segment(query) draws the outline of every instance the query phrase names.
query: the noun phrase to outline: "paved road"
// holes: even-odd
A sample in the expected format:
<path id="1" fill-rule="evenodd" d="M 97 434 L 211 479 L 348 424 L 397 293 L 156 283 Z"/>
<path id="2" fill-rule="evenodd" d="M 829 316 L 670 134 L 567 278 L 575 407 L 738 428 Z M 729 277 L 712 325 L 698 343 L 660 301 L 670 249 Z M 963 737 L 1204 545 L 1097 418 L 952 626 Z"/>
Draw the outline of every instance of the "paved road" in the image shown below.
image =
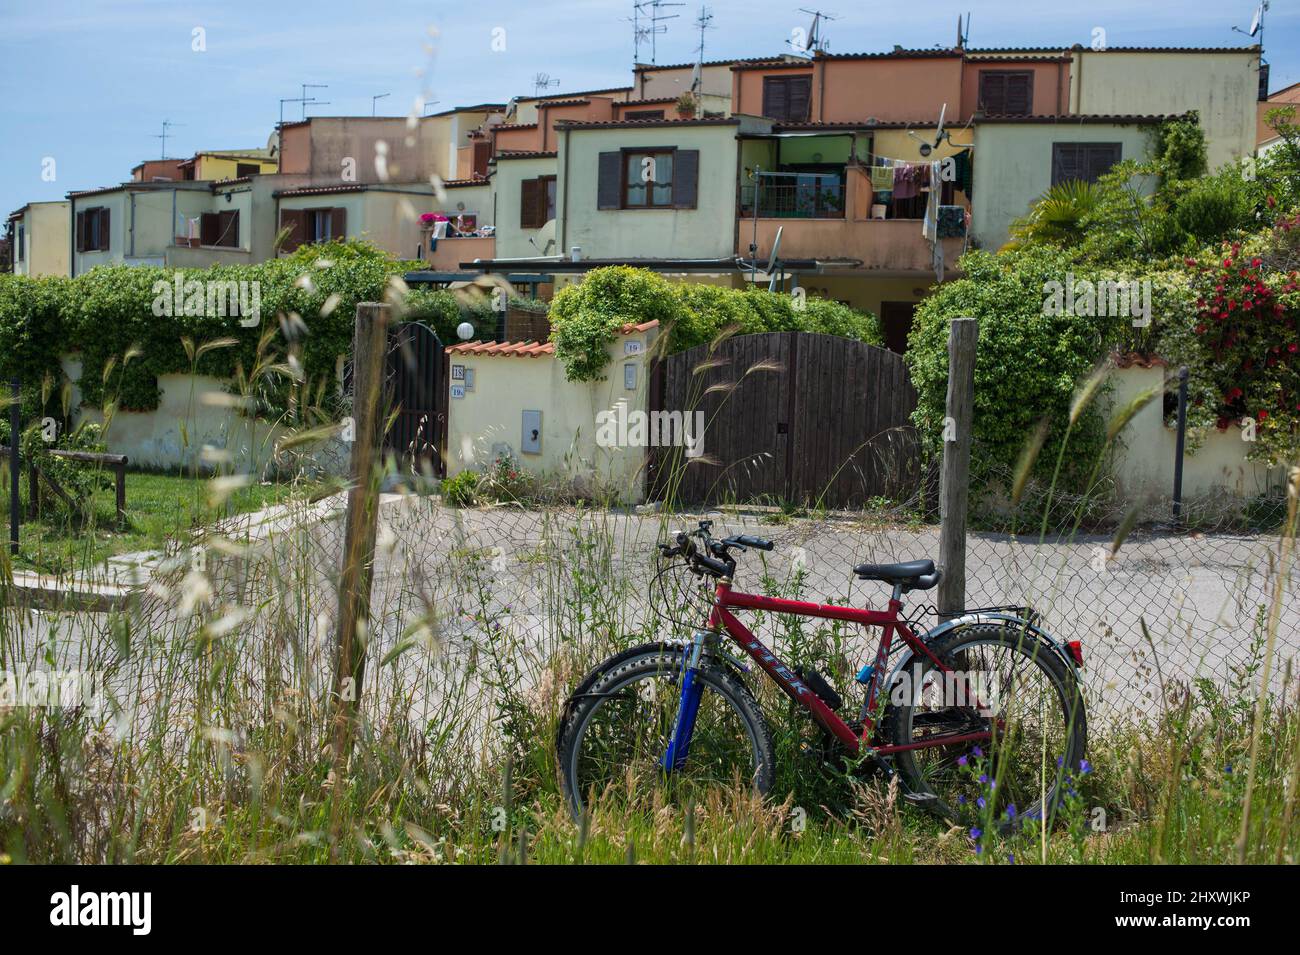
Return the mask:
<path id="1" fill-rule="evenodd" d="M 375 623 L 370 660 L 379 662 L 400 644 L 409 648 L 382 665 L 372 661 L 366 688 L 377 714 L 396 699 L 423 719 L 444 719 L 467 752 L 476 748 L 503 692 L 558 696 L 578 677 L 569 661 L 600 655 L 622 634 L 660 635 L 672 626 L 657 619 L 646 594 L 653 574 L 653 543 L 686 519 L 634 514 L 443 509 L 434 499 L 384 496 L 373 602 Z M 1083 640 L 1090 705 L 1096 715 L 1115 721 L 1159 707 L 1160 686 L 1205 675 L 1231 688 L 1263 633 L 1255 621 L 1271 595 L 1270 555 L 1278 549 L 1274 538 L 1133 534 L 1113 560 L 1103 559 L 1109 538 L 1045 544 L 999 536 L 973 535 L 968 550 L 968 606 L 1029 603 L 1042 613 L 1047 628 L 1063 640 Z M 301 521 L 290 511 L 262 524 L 261 541 L 252 556 L 228 557 L 214 546 L 207 567 L 223 640 L 241 640 L 252 681 L 277 670 L 295 693 L 316 693 L 328 677 L 341 538 L 338 510 L 326 502 Z M 745 555 L 736 584 L 747 589 L 774 589 L 809 599 L 883 606 L 885 587 L 852 579 L 852 564 L 938 555 L 936 529 L 875 526 L 862 522 L 797 520 L 774 526 L 757 517 L 715 516 L 715 534 L 750 532 L 777 539 L 774 553 Z M 17 622 L 11 610 L 3 641 L 10 657 L 39 655 L 48 642 L 62 659 L 111 668 L 120 661 L 116 634 L 103 614 L 32 614 Z M 175 646 L 193 637 L 175 606 L 198 585 L 182 565 L 155 582 L 133 640 Z M 169 676 L 164 655 L 138 652 L 117 672 L 126 697 L 140 700 Z M 1275 675 L 1300 648 L 1300 595 L 1293 580 L 1283 602 Z M 849 634 L 843 653 L 853 665 L 871 655 L 866 636 Z M 771 622 L 760 630 L 780 653 L 794 637 Z M 675 593 L 662 600 L 683 622 L 695 619 L 684 596 Z"/>

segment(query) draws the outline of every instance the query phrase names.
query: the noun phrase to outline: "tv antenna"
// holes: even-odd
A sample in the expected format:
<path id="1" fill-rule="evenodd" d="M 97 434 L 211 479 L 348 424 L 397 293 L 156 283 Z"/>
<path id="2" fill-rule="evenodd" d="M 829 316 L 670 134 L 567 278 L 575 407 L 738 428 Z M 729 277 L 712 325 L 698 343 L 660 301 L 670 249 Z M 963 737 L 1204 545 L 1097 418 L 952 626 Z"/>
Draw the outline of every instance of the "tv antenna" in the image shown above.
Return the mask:
<path id="1" fill-rule="evenodd" d="M 697 59 L 692 78 L 691 91 L 698 95 L 702 90 L 703 69 L 705 60 L 705 34 L 707 30 L 712 28 L 713 13 L 708 7 L 702 5 L 699 14 L 695 22 L 699 29 L 700 40 L 697 49 Z"/>
<path id="2" fill-rule="evenodd" d="M 286 103 L 297 103 L 301 105 L 301 119 L 306 120 L 305 112 L 307 105 L 329 105 L 329 101 L 322 101 L 307 95 L 306 90 L 310 88 L 328 88 L 322 84 L 302 84 L 302 95 L 298 97 L 281 98 L 279 102 L 280 110 L 279 126 L 284 126 L 284 107 Z"/>
<path id="3" fill-rule="evenodd" d="M 829 43 L 824 36 L 823 28 L 824 24 L 835 20 L 839 17 L 822 11 L 799 8 L 799 12 L 807 14 L 813 18 L 804 38 L 802 49 L 792 40 L 785 41 L 799 53 L 809 55 L 821 52 L 826 52 L 829 48 Z"/>
<path id="4" fill-rule="evenodd" d="M 678 18 L 680 14 L 665 14 L 661 11 L 666 8 L 684 7 L 685 3 L 660 0 L 635 0 L 634 5 L 634 15 L 632 19 L 634 26 L 634 61 L 640 63 L 640 46 L 645 40 L 649 40 L 651 47 L 651 64 L 657 62 L 657 36 L 668 32 L 664 21 Z"/>
<path id="5" fill-rule="evenodd" d="M 553 86 L 559 87 L 561 81 L 557 78 L 552 78 L 547 72 L 538 72 L 535 76 L 533 81 L 535 97 L 540 96 L 547 89 Z"/>
<path id="6" fill-rule="evenodd" d="M 167 159 L 166 142 L 169 135 L 169 129 L 173 127 L 182 126 L 187 124 L 176 123 L 169 120 L 164 120 L 162 124 L 162 130 L 161 134 L 155 134 L 152 138 L 159 138 L 161 142 L 160 158 Z"/>
<path id="7" fill-rule="evenodd" d="M 968 12 L 965 18 L 965 25 L 963 28 L 962 15 L 958 14 L 957 35 L 957 49 L 965 49 L 969 36 L 971 14 Z"/>

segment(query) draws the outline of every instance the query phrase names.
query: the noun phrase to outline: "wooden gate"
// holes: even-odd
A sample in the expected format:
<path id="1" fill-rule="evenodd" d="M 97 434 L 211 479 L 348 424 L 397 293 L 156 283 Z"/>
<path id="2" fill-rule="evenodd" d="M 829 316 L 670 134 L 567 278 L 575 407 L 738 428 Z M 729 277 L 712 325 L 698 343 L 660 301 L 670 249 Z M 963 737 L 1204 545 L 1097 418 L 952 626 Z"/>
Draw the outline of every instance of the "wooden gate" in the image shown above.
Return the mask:
<path id="1" fill-rule="evenodd" d="M 716 345 L 705 345 L 669 356 L 657 365 L 650 398 L 651 412 L 682 414 L 684 431 L 697 441 L 696 427 L 703 427 L 702 448 L 693 456 L 681 447 L 657 447 L 651 457 L 651 487 L 656 498 L 694 504 L 733 501 L 814 504 L 835 508 L 859 506 L 872 496 L 907 497 L 915 490 L 920 477 L 919 446 L 909 416 L 916 406 L 916 394 L 902 358 L 893 352 L 844 338 L 821 334 L 785 332 L 732 337 Z M 656 429 L 652 416 L 651 432 L 668 434 L 668 428 Z"/>
<path id="2" fill-rule="evenodd" d="M 390 334 L 386 373 L 387 399 L 395 417 L 385 436 L 385 449 L 406 464 L 414 463 L 418 470 L 428 466 L 436 476 L 442 476 L 447 413 L 447 389 L 445 383 L 446 356 L 441 341 L 431 328 L 421 322 L 405 322 L 393 328 Z"/>

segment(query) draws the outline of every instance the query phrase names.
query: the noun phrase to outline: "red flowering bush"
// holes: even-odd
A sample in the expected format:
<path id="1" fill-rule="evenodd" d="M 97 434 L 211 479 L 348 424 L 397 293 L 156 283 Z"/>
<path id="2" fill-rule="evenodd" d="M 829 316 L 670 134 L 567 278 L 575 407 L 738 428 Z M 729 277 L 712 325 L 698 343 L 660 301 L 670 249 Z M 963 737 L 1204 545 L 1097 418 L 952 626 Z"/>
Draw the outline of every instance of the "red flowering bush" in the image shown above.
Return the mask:
<path id="1" fill-rule="evenodd" d="M 1248 419 L 1254 422 L 1256 438 L 1250 457 L 1268 461 L 1291 460 L 1297 449 L 1297 423 L 1300 419 L 1300 288 L 1296 271 L 1282 272 L 1269 271 L 1261 254 L 1243 253 L 1240 242 L 1224 246 L 1221 256 L 1211 262 L 1187 259 L 1197 294 L 1193 349 L 1200 361 L 1193 360 L 1193 376 L 1198 379 L 1195 399 L 1202 418 L 1207 417 L 1221 430 Z M 1280 222 L 1270 246 L 1275 248 L 1293 224 Z"/>

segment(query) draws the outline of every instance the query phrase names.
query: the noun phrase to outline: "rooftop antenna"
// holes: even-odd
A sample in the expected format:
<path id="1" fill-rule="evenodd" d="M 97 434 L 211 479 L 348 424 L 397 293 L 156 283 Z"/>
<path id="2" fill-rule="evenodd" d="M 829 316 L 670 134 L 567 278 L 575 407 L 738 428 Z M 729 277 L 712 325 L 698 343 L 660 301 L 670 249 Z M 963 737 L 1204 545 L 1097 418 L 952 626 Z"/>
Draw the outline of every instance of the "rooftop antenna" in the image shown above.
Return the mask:
<path id="1" fill-rule="evenodd" d="M 966 14 L 964 29 L 961 14 L 958 15 L 957 34 L 957 49 L 964 49 L 968 41 L 970 24 L 970 12 Z"/>
<path id="2" fill-rule="evenodd" d="M 169 120 L 164 120 L 162 124 L 162 130 L 161 134 L 157 134 L 152 138 L 159 138 L 161 142 L 160 158 L 167 159 L 166 143 L 169 133 L 169 129 L 173 127 L 182 126 L 187 124 L 176 123 Z"/>
<path id="3" fill-rule="evenodd" d="M 697 51 L 697 60 L 692 79 L 691 91 L 698 95 L 702 90 L 702 79 L 705 56 L 705 32 L 712 27 L 713 14 L 708 7 L 702 5 L 696 21 L 700 34 L 700 39 Z"/>
<path id="4" fill-rule="evenodd" d="M 301 85 L 302 95 L 300 99 L 302 112 L 301 118 L 305 121 L 305 111 L 308 104 L 328 105 L 326 102 L 316 100 L 314 97 L 308 97 L 307 92 L 309 88 L 317 88 L 324 89 L 329 87 L 325 84 L 311 84 L 303 83 Z"/>
<path id="5" fill-rule="evenodd" d="M 376 116 L 377 106 L 377 101 L 382 98 L 386 98 L 392 94 L 386 92 L 381 94 L 372 95 L 372 117 Z"/>
<path id="6" fill-rule="evenodd" d="M 559 86 L 561 81 L 557 78 L 551 78 L 549 74 L 544 72 L 538 72 L 534 78 L 534 96 L 539 97 L 547 89 L 553 86 Z"/>
<path id="7" fill-rule="evenodd" d="M 830 14 L 817 10 L 811 10 L 799 7 L 799 11 L 814 17 L 804 39 L 803 49 L 799 49 L 793 40 L 785 41 L 799 52 L 810 55 L 820 52 L 826 52 L 829 48 L 829 43 L 824 37 L 822 28 L 825 22 L 830 22 L 839 18 L 835 15 Z"/>
<path id="8" fill-rule="evenodd" d="M 648 38 L 651 45 L 651 63 L 657 63 L 657 36 L 667 32 L 667 26 L 662 23 L 667 20 L 678 18 L 680 14 L 662 14 L 663 8 L 684 7 L 685 3 L 660 0 L 637 0 L 634 4 L 634 34 L 636 45 L 634 55 L 639 63 L 639 47 L 641 41 Z M 641 18 L 645 18 L 650 26 L 640 26 Z"/>

